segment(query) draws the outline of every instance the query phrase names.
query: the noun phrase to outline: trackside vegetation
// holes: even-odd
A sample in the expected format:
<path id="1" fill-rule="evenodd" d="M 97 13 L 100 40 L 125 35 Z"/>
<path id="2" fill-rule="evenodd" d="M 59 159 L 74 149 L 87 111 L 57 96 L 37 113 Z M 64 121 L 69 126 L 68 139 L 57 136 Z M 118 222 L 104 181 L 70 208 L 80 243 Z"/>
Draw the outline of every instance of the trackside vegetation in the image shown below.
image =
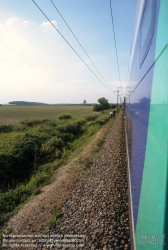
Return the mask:
<path id="1" fill-rule="evenodd" d="M 102 97 L 97 100 L 99 103 L 100 104 L 95 104 L 93 107 L 93 111 L 97 111 L 97 112 L 110 109 L 111 108 L 116 108 L 116 105 L 114 104 L 110 104 L 106 98 Z"/>
<path id="2" fill-rule="evenodd" d="M 61 114 L 57 117 L 61 120 L 64 120 L 71 119 L 71 115 L 67 113 L 62 113 L 64 114 Z"/>
<path id="3" fill-rule="evenodd" d="M 14 214 L 19 207 L 31 196 L 40 193 L 40 188 L 51 182 L 54 171 L 59 167 L 68 162 L 76 150 L 79 150 L 80 146 L 88 142 L 93 135 L 109 120 L 109 112 L 106 111 L 102 113 L 95 113 L 94 115 L 84 116 L 74 118 L 69 114 L 60 114 L 59 119 L 55 120 L 46 119 L 40 120 L 26 120 L 14 125 L 6 125 L 0 124 L 0 206 L 0 226 L 2 227 L 12 214 Z"/>

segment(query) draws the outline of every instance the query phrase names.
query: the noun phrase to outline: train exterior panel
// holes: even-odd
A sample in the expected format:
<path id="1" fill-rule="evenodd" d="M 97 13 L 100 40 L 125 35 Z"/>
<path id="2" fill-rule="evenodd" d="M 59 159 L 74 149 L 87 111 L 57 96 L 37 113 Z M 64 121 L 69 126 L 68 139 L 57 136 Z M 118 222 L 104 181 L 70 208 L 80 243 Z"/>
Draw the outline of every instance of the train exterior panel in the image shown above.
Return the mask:
<path id="1" fill-rule="evenodd" d="M 129 137 L 130 168 L 131 192 L 133 230 L 134 248 L 139 250 L 162 249 L 168 249 L 168 156 L 168 0 L 140 0 L 138 4 L 137 24 L 135 32 L 135 37 L 132 52 L 131 63 L 128 87 L 131 94 L 126 97 L 126 126 Z"/>

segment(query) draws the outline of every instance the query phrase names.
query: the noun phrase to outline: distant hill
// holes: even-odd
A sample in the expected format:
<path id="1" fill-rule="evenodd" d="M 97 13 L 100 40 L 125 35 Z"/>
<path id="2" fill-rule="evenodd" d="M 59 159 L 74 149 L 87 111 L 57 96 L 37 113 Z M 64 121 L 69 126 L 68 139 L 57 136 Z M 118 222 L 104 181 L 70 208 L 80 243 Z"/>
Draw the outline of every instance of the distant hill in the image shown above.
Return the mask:
<path id="1" fill-rule="evenodd" d="M 19 101 L 11 101 L 13 102 L 9 102 L 9 104 L 20 106 L 38 106 L 47 105 L 49 104 L 37 102 L 33 102 Z"/>

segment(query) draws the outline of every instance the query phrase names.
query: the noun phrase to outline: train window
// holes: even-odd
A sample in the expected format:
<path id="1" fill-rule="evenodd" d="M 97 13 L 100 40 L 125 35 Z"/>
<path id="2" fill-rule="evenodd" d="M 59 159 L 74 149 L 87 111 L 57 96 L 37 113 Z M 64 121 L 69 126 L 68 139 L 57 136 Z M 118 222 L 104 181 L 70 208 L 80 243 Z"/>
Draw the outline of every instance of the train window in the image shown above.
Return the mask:
<path id="1" fill-rule="evenodd" d="M 139 55 L 140 61 L 140 65 L 141 67 L 143 63 L 149 50 L 152 40 L 154 32 L 155 24 L 156 6 L 156 0 L 146 0 L 143 13 L 141 22 L 140 27 L 140 57 Z"/>

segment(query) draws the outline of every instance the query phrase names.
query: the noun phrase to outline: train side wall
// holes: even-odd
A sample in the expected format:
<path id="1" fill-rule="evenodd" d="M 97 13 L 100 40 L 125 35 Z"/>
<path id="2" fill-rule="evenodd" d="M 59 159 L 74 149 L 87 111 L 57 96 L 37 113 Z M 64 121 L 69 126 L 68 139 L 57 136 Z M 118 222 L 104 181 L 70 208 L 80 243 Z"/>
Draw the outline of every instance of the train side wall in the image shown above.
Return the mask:
<path id="1" fill-rule="evenodd" d="M 127 100 L 126 109 L 127 118 L 130 137 L 131 142 L 130 155 L 131 162 L 130 167 L 132 198 L 136 249 L 164 249 L 168 249 L 168 235 L 167 226 L 168 222 L 167 218 L 168 208 L 167 200 L 168 194 L 168 176 L 167 172 L 168 164 L 168 45 L 168 0 L 148 0 L 144 2 L 144 9 L 142 12 L 142 19 L 140 24 L 132 62 L 132 67 L 130 73 L 129 86 L 133 92 Z M 150 12 L 152 7 L 154 13 Z M 150 10 L 145 9 L 150 6 Z M 155 19 L 154 26 L 152 20 Z M 146 31 L 143 27 L 147 27 Z"/>

